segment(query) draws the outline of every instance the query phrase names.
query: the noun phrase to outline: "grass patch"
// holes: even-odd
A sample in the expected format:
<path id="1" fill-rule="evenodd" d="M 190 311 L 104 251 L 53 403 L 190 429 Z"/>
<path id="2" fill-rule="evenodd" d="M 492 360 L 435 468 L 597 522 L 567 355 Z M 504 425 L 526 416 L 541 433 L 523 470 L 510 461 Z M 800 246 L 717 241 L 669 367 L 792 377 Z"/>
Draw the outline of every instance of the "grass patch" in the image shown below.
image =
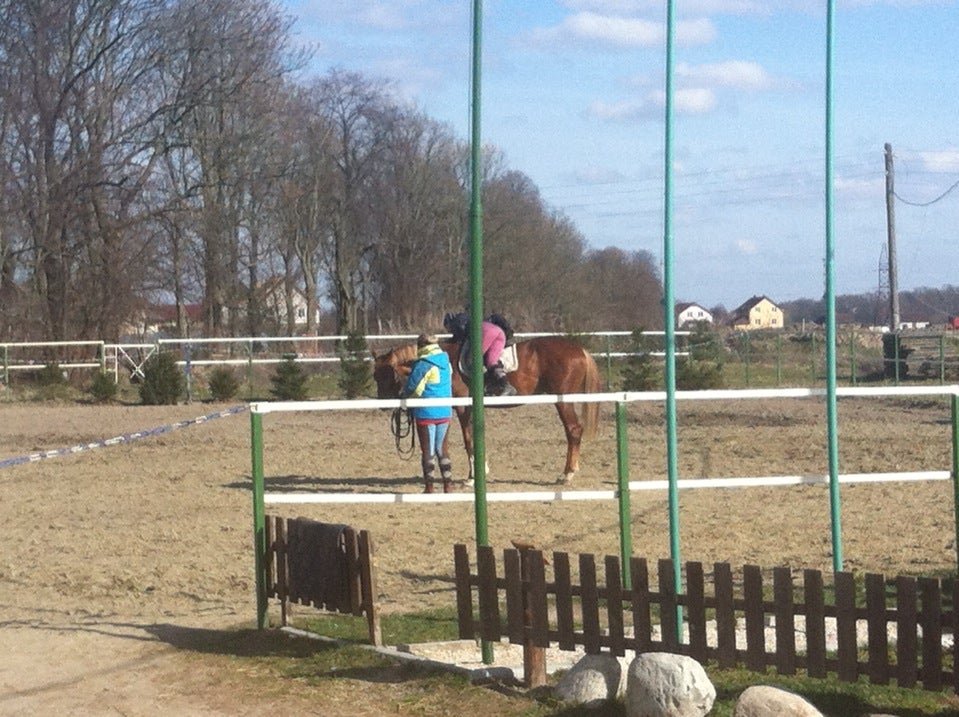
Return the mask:
<path id="1" fill-rule="evenodd" d="M 454 608 L 441 608 L 422 612 L 407 614 L 392 614 L 381 617 L 381 630 L 384 643 L 390 645 L 445 641 L 458 639 L 457 615 Z M 366 642 L 369 638 L 366 618 L 349 615 L 331 614 L 324 614 L 296 620 L 295 625 L 300 628 L 327 637 L 355 642 Z"/>

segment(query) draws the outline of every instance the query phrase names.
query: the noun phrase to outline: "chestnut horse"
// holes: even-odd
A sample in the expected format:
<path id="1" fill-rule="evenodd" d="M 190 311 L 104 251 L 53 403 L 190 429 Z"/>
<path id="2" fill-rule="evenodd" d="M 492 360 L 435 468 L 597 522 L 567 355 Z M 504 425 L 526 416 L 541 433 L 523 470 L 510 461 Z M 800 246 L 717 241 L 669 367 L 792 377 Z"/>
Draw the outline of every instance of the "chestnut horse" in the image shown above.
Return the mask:
<path id="1" fill-rule="evenodd" d="M 602 388 L 596 362 L 585 348 L 572 340 L 560 337 L 542 337 L 516 343 L 518 368 L 507 376 L 519 395 L 546 394 L 597 393 Z M 582 403 L 580 419 L 572 403 L 557 403 L 556 408 L 564 429 L 567 441 L 566 462 L 563 475 L 558 482 L 569 482 L 578 469 L 581 439 L 595 437 L 598 418 L 598 403 Z M 414 344 L 395 348 L 379 356 L 374 355 L 373 375 L 377 385 L 378 398 L 398 398 L 417 352 Z M 456 398 L 469 396 L 469 381 L 459 370 L 460 345 L 454 341 L 439 344 L 449 354 L 453 370 L 453 394 Z M 456 409 L 470 466 L 469 480 L 473 479 L 473 444 L 471 407 L 457 407 Z"/>

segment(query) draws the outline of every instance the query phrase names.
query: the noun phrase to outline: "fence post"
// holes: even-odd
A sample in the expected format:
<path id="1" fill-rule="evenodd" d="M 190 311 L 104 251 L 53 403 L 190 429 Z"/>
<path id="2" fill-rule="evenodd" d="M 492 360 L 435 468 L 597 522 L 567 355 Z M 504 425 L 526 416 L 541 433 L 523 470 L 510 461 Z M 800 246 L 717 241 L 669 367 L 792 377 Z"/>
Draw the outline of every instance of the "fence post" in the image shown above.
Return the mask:
<path id="1" fill-rule="evenodd" d="M 9 346 L 5 344 L 3 346 L 3 381 L 5 386 L 9 386 Z"/>
<path id="2" fill-rule="evenodd" d="M 781 386 L 782 380 L 782 335 L 777 333 L 776 340 L 776 385 L 777 387 Z"/>
<path id="3" fill-rule="evenodd" d="M 251 439 L 252 479 L 254 558 L 255 581 L 258 629 L 265 629 L 267 618 L 267 605 L 266 584 L 264 571 L 266 552 L 263 461 L 262 416 L 259 412 L 251 409 Z"/>
<path id="4" fill-rule="evenodd" d="M 894 344 L 895 378 L 895 386 L 899 386 L 900 382 L 900 336 L 898 332 L 894 334 Z"/>
<path id="5" fill-rule="evenodd" d="M 751 345 L 749 331 L 743 333 L 743 349 L 744 371 L 744 375 L 746 388 L 750 388 L 750 351 Z"/>
<path id="6" fill-rule="evenodd" d="M 938 338 L 939 358 L 940 372 L 939 381 L 940 385 L 944 385 L 945 381 L 945 356 L 944 335 L 940 334 Z"/>
<path id="7" fill-rule="evenodd" d="M 856 350 L 856 336 L 855 327 L 851 328 L 850 345 L 850 360 L 851 364 L 850 369 L 850 378 L 852 387 L 857 385 L 857 373 Z"/>
<path id="8" fill-rule="evenodd" d="M 814 331 L 811 335 L 811 380 L 812 384 L 815 384 L 817 377 L 817 370 L 816 341 L 816 335 Z"/>
<path id="9" fill-rule="evenodd" d="M 187 343 L 184 347 L 184 352 L 185 362 L 184 369 L 186 384 L 187 404 L 192 403 L 192 349 L 191 344 Z"/>
<path id="10" fill-rule="evenodd" d="M 631 586 L 630 561 L 632 554 L 630 498 L 629 481 L 628 446 L 626 423 L 626 407 L 624 402 L 620 401 L 616 405 L 617 464 L 618 468 L 618 489 L 617 493 L 619 509 L 621 567 L 623 585 Z"/>
<path id="11" fill-rule="evenodd" d="M 248 398 L 253 398 L 253 366 L 254 342 L 252 338 L 251 338 L 247 345 L 248 356 L 247 369 Z"/>

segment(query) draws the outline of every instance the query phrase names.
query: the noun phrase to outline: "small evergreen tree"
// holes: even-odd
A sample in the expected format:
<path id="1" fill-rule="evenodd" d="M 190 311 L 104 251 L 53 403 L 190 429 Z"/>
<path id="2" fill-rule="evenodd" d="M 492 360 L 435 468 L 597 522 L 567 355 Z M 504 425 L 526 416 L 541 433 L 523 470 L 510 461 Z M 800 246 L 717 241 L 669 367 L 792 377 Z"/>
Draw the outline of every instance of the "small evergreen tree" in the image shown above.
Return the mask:
<path id="1" fill-rule="evenodd" d="M 239 383 L 232 370 L 226 367 L 217 367 L 211 372 L 209 380 L 209 387 L 211 398 L 217 401 L 226 401 L 234 398 L 239 390 Z"/>
<path id="2" fill-rule="evenodd" d="M 67 380 L 57 361 L 45 364 L 36 374 L 36 382 L 38 386 L 45 387 L 51 387 L 62 386 L 66 384 Z"/>
<path id="3" fill-rule="evenodd" d="M 637 328 L 632 333 L 630 340 L 630 351 L 632 355 L 627 359 L 626 366 L 622 373 L 624 391 L 648 391 L 660 388 L 662 379 L 658 370 L 654 364 L 650 353 L 651 341 L 649 337 L 643 335 L 643 328 Z"/>
<path id="4" fill-rule="evenodd" d="M 307 376 L 300 366 L 295 361 L 295 355 L 284 355 L 284 361 L 279 364 L 270 379 L 272 386 L 270 392 L 277 400 L 305 400 L 307 393 L 306 388 Z"/>
<path id="5" fill-rule="evenodd" d="M 106 403 L 115 399 L 118 392 L 118 386 L 113 377 L 108 373 L 102 372 L 95 375 L 90 387 L 90 393 L 95 403 Z"/>
<path id="6" fill-rule="evenodd" d="M 366 358 L 369 354 L 368 346 L 363 335 L 352 330 L 340 347 L 338 352 L 340 357 L 338 385 L 348 399 L 353 399 L 366 394 L 370 386 L 372 377 L 371 370 Z"/>
<path id="7" fill-rule="evenodd" d="M 713 331 L 707 322 L 696 322 L 693 332 L 689 337 L 689 351 L 685 361 L 678 362 L 676 373 L 677 387 L 684 390 L 696 390 L 720 388 L 724 386 L 723 367 L 723 349 L 717 332 Z"/>
<path id="8" fill-rule="evenodd" d="M 177 366 L 173 354 L 168 352 L 162 352 L 153 355 L 148 359 L 143 368 L 144 377 L 139 385 L 139 393 L 141 401 L 144 405 L 175 405 L 184 391 L 185 381 L 183 374 Z"/>

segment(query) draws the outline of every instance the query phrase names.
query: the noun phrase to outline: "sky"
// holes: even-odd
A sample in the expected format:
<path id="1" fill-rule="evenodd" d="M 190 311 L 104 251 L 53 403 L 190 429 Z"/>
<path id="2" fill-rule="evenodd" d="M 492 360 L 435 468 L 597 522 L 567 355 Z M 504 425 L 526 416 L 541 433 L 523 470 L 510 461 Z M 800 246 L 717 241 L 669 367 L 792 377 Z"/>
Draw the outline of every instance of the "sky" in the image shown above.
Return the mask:
<path id="1" fill-rule="evenodd" d="M 778 302 L 825 295 L 826 206 L 826 0 L 675 0 L 673 163 L 673 286 L 676 299 L 730 309 L 761 293 Z M 649 252 L 663 268 L 666 0 L 485 0 L 482 7 L 481 141 L 501 151 L 509 168 L 531 176 L 547 205 L 571 218 L 593 250 L 611 246 Z M 893 148 L 896 199 L 894 203 L 899 289 L 959 283 L 959 70 L 954 49 L 959 28 L 959 0 L 837 0 L 835 7 L 833 95 L 833 239 L 836 293 L 873 293 L 888 285 L 884 143 Z M 281 0 L 293 20 L 294 41 L 314 51 L 306 76 L 338 67 L 389 82 L 398 99 L 449 125 L 460 139 L 469 139 L 472 0 Z"/>

